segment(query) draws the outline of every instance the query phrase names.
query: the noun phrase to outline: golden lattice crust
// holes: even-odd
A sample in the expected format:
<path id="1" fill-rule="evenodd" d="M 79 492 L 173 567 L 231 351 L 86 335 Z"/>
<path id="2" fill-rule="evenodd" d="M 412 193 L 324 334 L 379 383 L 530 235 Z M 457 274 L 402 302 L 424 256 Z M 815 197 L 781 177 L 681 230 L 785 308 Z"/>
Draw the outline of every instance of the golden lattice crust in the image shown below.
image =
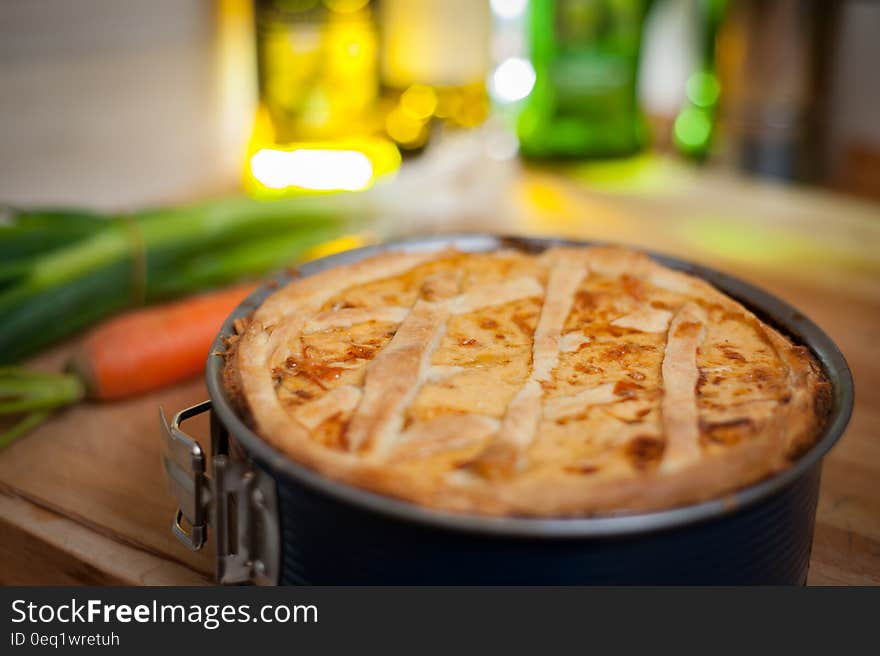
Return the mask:
<path id="1" fill-rule="evenodd" d="M 258 434 L 294 459 L 334 479 L 431 507 L 469 513 L 552 516 L 657 510 L 720 496 L 779 471 L 815 440 L 825 416 L 829 386 L 807 350 L 794 345 L 747 310 L 700 279 L 663 267 L 642 254 L 620 248 L 553 248 L 537 255 L 513 251 L 384 254 L 297 280 L 269 296 L 233 342 L 227 360 L 227 387 Z"/>

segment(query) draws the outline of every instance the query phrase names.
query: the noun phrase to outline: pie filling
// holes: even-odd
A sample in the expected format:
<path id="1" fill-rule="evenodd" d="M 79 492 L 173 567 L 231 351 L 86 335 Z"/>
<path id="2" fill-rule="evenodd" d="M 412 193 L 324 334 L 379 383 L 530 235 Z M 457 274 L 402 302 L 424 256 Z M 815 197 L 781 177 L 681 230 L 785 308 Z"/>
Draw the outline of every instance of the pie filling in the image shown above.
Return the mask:
<path id="1" fill-rule="evenodd" d="M 270 296 L 231 342 L 227 360 L 228 388 L 257 433 L 291 457 L 336 479 L 427 506 L 470 513 L 559 516 L 654 510 L 721 496 L 782 469 L 816 440 L 825 416 L 829 387 L 813 357 L 702 280 L 661 266 L 639 252 L 612 248 L 555 248 L 536 255 L 522 252 L 387 254 L 297 280 Z"/>

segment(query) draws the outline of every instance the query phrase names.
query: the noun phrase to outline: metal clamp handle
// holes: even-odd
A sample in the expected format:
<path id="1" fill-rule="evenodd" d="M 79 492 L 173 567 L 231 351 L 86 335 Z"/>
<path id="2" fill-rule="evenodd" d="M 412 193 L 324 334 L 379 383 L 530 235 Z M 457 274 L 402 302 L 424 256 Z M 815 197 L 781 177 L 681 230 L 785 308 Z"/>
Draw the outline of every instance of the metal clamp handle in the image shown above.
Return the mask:
<path id="1" fill-rule="evenodd" d="M 204 451 L 198 442 L 180 428 L 184 421 L 212 410 L 211 401 L 206 401 L 178 412 L 169 423 L 160 407 L 160 416 L 165 437 L 164 466 L 178 509 L 172 522 L 172 532 L 188 549 L 199 550 L 206 544 L 209 524 L 213 531 L 216 544 L 216 580 L 221 583 L 246 583 L 275 584 L 278 578 L 280 542 L 274 481 L 250 462 L 230 455 L 228 438 L 223 428 L 212 419 L 212 478 L 206 475 L 206 460 Z"/>
<path id="2" fill-rule="evenodd" d="M 173 497 L 178 501 L 178 510 L 172 524 L 172 531 L 181 542 L 192 550 L 199 550 L 205 543 L 207 535 L 207 507 L 210 500 L 210 489 L 205 476 L 205 461 L 203 449 L 194 439 L 181 430 L 180 426 L 186 420 L 210 410 L 212 406 L 209 400 L 178 412 L 169 424 L 161 407 L 160 416 L 166 439 L 163 462 Z M 191 526 L 188 531 L 184 528 L 183 519 Z"/>

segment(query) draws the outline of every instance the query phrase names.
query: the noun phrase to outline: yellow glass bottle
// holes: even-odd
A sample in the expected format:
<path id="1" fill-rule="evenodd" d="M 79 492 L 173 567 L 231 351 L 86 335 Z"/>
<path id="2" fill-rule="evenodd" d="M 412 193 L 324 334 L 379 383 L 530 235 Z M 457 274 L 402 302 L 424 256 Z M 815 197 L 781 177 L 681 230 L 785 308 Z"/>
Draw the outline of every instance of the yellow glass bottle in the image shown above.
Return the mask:
<path id="1" fill-rule="evenodd" d="M 475 127 L 487 118 L 489 106 L 485 83 L 489 62 L 489 31 L 490 19 L 488 2 L 477 0 L 383 0 L 380 9 L 380 75 L 383 87 L 386 133 L 403 148 L 413 150 L 424 146 L 428 139 L 431 125 L 436 120 L 455 127 Z"/>
<path id="2" fill-rule="evenodd" d="M 377 109 L 379 83 L 377 22 L 371 0 L 256 0 L 255 10 L 257 62 L 260 104 L 245 169 L 245 186 L 256 195 L 269 196 L 298 191 L 318 191 L 359 190 L 369 187 L 376 178 L 397 168 L 400 160 L 396 147 L 382 135 L 382 121 Z"/>

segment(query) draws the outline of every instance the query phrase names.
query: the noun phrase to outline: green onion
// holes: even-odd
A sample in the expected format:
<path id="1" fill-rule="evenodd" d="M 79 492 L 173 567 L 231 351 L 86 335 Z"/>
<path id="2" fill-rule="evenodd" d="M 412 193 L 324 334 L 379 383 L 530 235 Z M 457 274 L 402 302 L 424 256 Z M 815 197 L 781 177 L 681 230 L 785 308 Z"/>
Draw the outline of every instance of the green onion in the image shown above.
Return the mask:
<path id="1" fill-rule="evenodd" d="M 344 194 L 259 201 L 247 198 L 233 198 L 188 206 L 141 211 L 127 216 L 104 216 L 82 211 L 0 209 L 0 364 L 14 363 L 110 315 L 136 305 L 177 297 L 257 276 L 294 263 L 310 248 L 359 227 L 356 221 L 369 214 L 362 197 Z M 32 414 L 21 421 L 37 421 Z"/>
<path id="2" fill-rule="evenodd" d="M 0 368 L 0 415 L 24 415 L 0 434 L 0 450 L 25 433 L 43 422 L 53 410 L 77 402 L 85 396 L 85 390 L 79 378 L 72 374 L 50 374 L 12 367 Z"/>

